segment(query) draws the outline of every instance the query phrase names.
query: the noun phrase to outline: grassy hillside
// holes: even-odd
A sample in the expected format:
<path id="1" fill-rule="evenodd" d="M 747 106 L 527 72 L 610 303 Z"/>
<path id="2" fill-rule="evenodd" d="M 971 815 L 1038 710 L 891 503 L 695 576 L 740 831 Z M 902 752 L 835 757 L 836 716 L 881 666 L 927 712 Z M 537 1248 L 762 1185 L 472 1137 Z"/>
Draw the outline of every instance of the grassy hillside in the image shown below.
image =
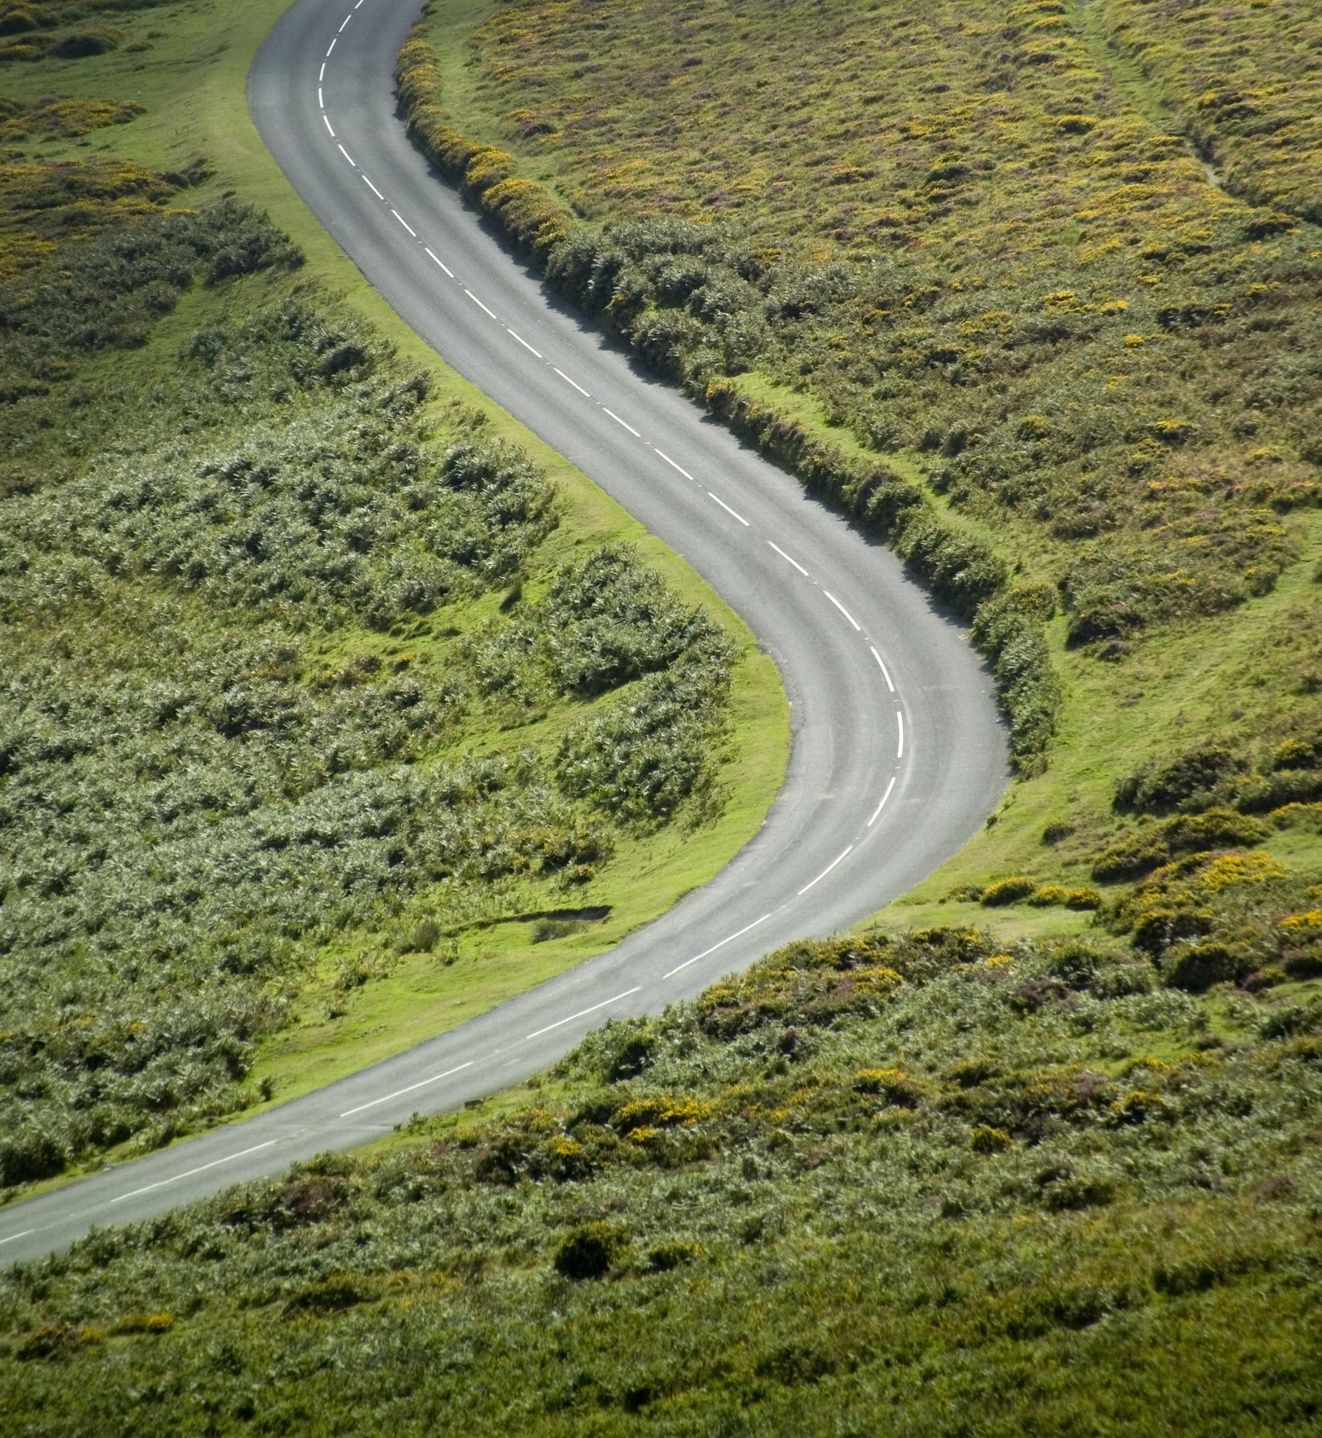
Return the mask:
<path id="1" fill-rule="evenodd" d="M 1310 17 L 1289 7 L 848 4 L 841 0 L 680 7 L 647 0 L 458 0 L 436 7 L 400 65 L 418 139 L 560 284 L 733 424 L 880 531 L 976 626 L 1015 722 L 1022 777 L 981 837 L 862 936 L 794 945 L 661 1019 L 608 1026 L 553 1072 L 472 1112 L 415 1125 L 368 1157 L 328 1159 L 12 1273 L 0 1287 L 0 1411 L 19 1432 L 514 1432 L 1303 1435 L 1320 1423 L 1318 1061 L 1322 1036 L 1322 538 L 1317 497 L 1317 230 L 1299 193 L 1311 131 L 1291 89 Z M 1245 109 L 1195 103 L 1207 59 L 1257 83 Z"/>
<path id="2" fill-rule="evenodd" d="M 65 1257 L 15 1273 L 0 1289 L 0 1408 L 10 1431 L 32 1434 L 330 1433 L 749 1434 L 1282 1434 L 1315 1432 L 1322 1396 L 1317 1357 L 1319 1003 L 1300 987 L 1257 998 L 1225 991 L 1209 1002 L 1159 985 L 1147 959 L 1094 942 L 1002 949 L 965 930 L 795 946 L 664 1020 L 610 1025 L 503 1119 L 428 1121 L 373 1164 L 331 1158 L 120 1235 L 100 1234 Z"/>
<path id="3" fill-rule="evenodd" d="M 177 155 L 139 130 L 188 41 L 171 6 L 133 9 L 103 47 L 66 43 L 86 14 L 51 4 L 5 18 L 6 54 L 31 96 L 6 100 L 0 164 L 0 327 L 0 656 L 0 822 L 8 855 L 0 909 L 0 1187 L 10 1193 L 108 1153 L 160 1144 L 198 1124 L 308 1087 L 437 1032 L 610 943 L 716 869 L 753 830 L 780 774 L 785 738 L 771 670 L 740 625 L 671 560 L 665 578 L 627 520 L 580 478 L 536 464 L 508 420 L 481 406 L 437 364 L 413 367 L 328 292 L 328 274 L 262 214 L 230 197 L 204 157 L 170 168 Z M 134 100 L 84 98 L 126 74 L 105 69 L 133 52 Z"/>

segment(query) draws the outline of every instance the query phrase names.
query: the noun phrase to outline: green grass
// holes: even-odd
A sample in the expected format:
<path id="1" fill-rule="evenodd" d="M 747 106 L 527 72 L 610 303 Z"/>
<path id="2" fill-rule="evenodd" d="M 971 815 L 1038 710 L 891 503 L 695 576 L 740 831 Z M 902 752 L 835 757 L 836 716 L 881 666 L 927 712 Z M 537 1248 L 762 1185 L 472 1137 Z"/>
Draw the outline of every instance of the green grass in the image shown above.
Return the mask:
<path id="1" fill-rule="evenodd" d="M 240 1109 L 305 1091 L 438 1032 L 615 942 L 720 870 L 756 830 L 784 774 L 789 722 L 777 675 L 744 626 L 703 582 L 601 492 L 438 362 L 374 295 L 284 183 L 247 120 L 242 88 L 252 54 L 281 6 L 250 3 L 219 10 L 207 4 L 163 5 L 118 16 L 120 48 L 79 61 L 10 65 L 6 72 L 17 115 L 0 138 L 9 211 L 0 259 L 19 288 L 44 274 L 51 213 L 25 209 L 53 163 L 81 165 L 73 174 L 113 175 L 121 191 L 160 171 L 182 171 L 202 157 L 213 175 L 174 199 L 203 213 L 226 193 L 265 206 L 304 251 L 297 278 L 268 273 L 214 287 L 186 285 L 143 329 L 127 353 L 113 345 L 59 360 L 12 417 L 5 482 L 13 496 L 81 474 L 100 448 L 149 454 L 162 433 L 179 429 L 205 451 L 252 444 L 265 395 L 245 394 L 238 409 L 197 389 L 178 358 L 198 336 L 216 333 L 241 350 L 241 330 L 283 304 L 310 305 L 372 348 L 382 375 L 424 369 L 432 382 L 415 430 L 439 446 L 457 434 L 520 444 L 554 483 L 559 523 L 537 548 L 519 614 L 547 587 L 549 576 L 604 542 L 630 544 L 681 605 L 698 604 L 726 636 L 736 658 L 714 756 L 714 798 L 701 812 L 690 805 L 672 826 L 620 827 L 617 857 L 575 890 L 531 896 L 506 882 L 441 920 L 442 940 L 427 953 L 398 952 L 430 898 L 403 885 L 387 912 L 363 915 L 311 945 L 299 974 L 270 975 L 260 1003 L 278 1005 L 245 1040 L 238 1089 L 198 1075 L 191 1099 L 153 1119 L 147 1141 L 156 1145 Z M 71 646 L 83 670 L 78 684 L 92 690 L 118 665 L 169 665 L 152 647 L 161 624 L 176 625 L 194 641 L 226 634 L 237 653 L 255 632 L 271 632 L 270 618 L 226 599 L 209 613 L 156 592 L 150 582 L 98 597 L 85 619 L 73 613 L 13 630 L 14 642 L 40 675 L 42 646 Z M 504 585 L 483 596 L 462 596 L 419 621 L 377 632 L 341 618 L 320 629 L 289 609 L 297 658 L 288 693 L 315 692 L 345 666 L 369 660 L 384 672 L 406 665 L 426 680 L 464 672 L 464 638 L 499 620 Z M 528 745 L 550 756 L 581 718 L 582 704 L 548 697 L 528 708 L 497 698 L 470 705 L 463 725 L 423 755 L 423 767 L 500 757 Z M 504 914 L 583 907 L 606 907 L 610 917 L 557 938 L 534 943 L 533 923 L 508 921 Z M 69 247 L 121 225 L 149 223 L 150 206 L 84 209 L 69 226 Z M 35 100 L 68 93 L 134 100 L 140 114 L 61 101 L 40 111 L 64 116 L 64 130 L 40 129 L 26 119 Z M 112 1126 L 107 1137 L 74 1143 L 61 1170 L 68 1178 L 82 1161 L 129 1153 Z M 275 394 L 284 352 L 262 340 L 246 359 Z M 60 398 L 71 373 L 78 398 L 71 410 Z M 127 660 L 135 625 L 146 625 L 132 660 Z"/>

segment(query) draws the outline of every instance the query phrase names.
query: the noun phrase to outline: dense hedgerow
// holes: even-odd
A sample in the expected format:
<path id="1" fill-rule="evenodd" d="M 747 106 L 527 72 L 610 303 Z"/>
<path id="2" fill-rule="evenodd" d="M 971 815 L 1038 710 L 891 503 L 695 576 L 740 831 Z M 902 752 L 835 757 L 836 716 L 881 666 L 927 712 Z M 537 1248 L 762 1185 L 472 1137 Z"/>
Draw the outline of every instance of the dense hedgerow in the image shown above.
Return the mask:
<path id="1" fill-rule="evenodd" d="M 1317 1277 L 1318 1168 L 1311 1158 L 1322 1009 L 1297 990 L 1211 1001 L 1161 986 L 1150 959 L 1103 939 L 1000 948 L 978 931 L 939 929 L 898 938 L 871 936 L 793 945 L 667 1016 L 606 1025 L 559 1067 L 556 1100 L 457 1128 L 422 1124 L 415 1141 L 374 1164 L 330 1156 L 131 1230 L 96 1234 L 65 1256 L 14 1270 L 0 1287 L 0 1369 L 15 1419 L 37 1434 L 97 1423 L 147 1434 L 229 1430 L 264 1412 L 310 1433 L 408 1431 L 455 1421 L 474 1432 L 623 1433 L 644 1422 L 661 1433 L 873 1430 L 882 1411 L 914 1433 L 1019 1433 L 1030 1420 L 1060 1432 L 1108 1426 L 1127 1433 L 1306 1431 L 1319 1399 L 1307 1294 Z"/>

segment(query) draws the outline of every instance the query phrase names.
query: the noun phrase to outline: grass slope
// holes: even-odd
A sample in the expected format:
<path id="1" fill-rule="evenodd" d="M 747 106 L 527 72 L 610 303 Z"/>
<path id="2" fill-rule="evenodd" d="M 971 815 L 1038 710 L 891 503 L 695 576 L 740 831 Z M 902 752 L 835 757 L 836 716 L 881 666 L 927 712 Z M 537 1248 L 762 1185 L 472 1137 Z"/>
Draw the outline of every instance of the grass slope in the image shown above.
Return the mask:
<path id="1" fill-rule="evenodd" d="M 199 1123 L 308 1089 L 456 1023 L 615 941 L 716 871 L 754 831 L 783 771 L 788 726 L 773 669 L 729 610 L 602 495 L 529 440 L 433 360 L 417 368 L 330 289 L 349 267 L 318 263 L 259 213 L 221 194 L 258 188 L 266 164 L 235 159 L 220 172 L 192 149 L 216 122 L 208 87 L 234 84 L 274 7 L 244 10 L 248 51 L 197 44 L 221 19 L 214 7 L 154 6 L 117 13 L 113 45 L 60 59 L 83 12 L 52 4 L 32 12 L 47 51 L 11 64 L 0 173 L 6 203 L 0 269 L 4 326 L 0 549 L 5 625 L 0 810 L 13 855 L 0 922 L 8 1008 L 0 1035 L 0 1075 L 11 1097 L 0 1136 L 0 1179 L 8 1192 L 109 1152 L 165 1142 Z M 55 94 L 85 85 L 94 94 L 132 89 L 132 102 Z M 577 637 L 564 658 L 551 659 L 550 631 Z"/>

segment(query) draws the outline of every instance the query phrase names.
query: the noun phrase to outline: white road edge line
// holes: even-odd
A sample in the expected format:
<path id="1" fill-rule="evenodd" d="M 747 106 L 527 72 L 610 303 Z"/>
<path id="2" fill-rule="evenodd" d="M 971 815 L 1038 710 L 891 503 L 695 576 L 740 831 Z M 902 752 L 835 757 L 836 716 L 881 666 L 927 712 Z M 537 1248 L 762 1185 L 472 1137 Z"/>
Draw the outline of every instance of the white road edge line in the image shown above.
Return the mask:
<path id="1" fill-rule="evenodd" d="M 903 711 L 897 710 L 898 741 L 897 744 L 897 759 L 903 758 L 904 749 L 904 734 Z"/>
<path id="2" fill-rule="evenodd" d="M 802 896 L 823 879 L 850 854 L 855 846 L 851 844 L 815 878 L 798 891 L 798 896 Z"/>
<path id="3" fill-rule="evenodd" d="M 279 1140 L 272 1139 L 244 1150 L 213 1161 L 182 1173 L 108 1200 L 111 1205 L 154 1191 L 260 1151 L 275 1145 Z"/>
<path id="4" fill-rule="evenodd" d="M 443 271 L 450 278 L 454 279 L 454 274 L 436 254 L 428 247 L 424 246 L 424 251 Z"/>
<path id="5" fill-rule="evenodd" d="M 513 330 L 507 327 L 507 333 L 518 343 L 540 360 L 543 359 L 543 355 L 517 333 Z"/>
<path id="6" fill-rule="evenodd" d="M 352 167 L 357 168 L 355 163 L 345 148 L 342 143 L 337 142 L 337 146 L 346 160 Z"/>
<path id="7" fill-rule="evenodd" d="M 808 571 L 799 563 L 772 541 L 768 540 L 767 542 L 770 547 L 797 570 L 802 576 L 809 577 Z"/>
<path id="8" fill-rule="evenodd" d="M 335 139 L 335 133 L 327 115 L 323 111 L 322 117 L 326 127 L 332 139 Z"/>
<path id="9" fill-rule="evenodd" d="M 526 1042 L 625 998 L 639 991 L 640 986 L 636 986 L 630 989 L 592 1006 L 537 1030 L 525 1036 L 523 1042 Z"/>
<path id="10" fill-rule="evenodd" d="M 862 632 L 861 627 L 841 602 L 832 594 L 828 591 L 823 590 L 824 594 L 846 619 L 856 632 Z"/>
<path id="11" fill-rule="evenodd" d="M 867 827 L 871 828 L 877 820 L 890 796 L 896 782 L 896 777 L 892 776 L 885 792 L 868 822 Z"/>
<path id="12" fill-rule="evenodd" d="M 340 1119 L 345 1119 L 442 1080 L 472 1066 L 474 1061 L 469 1061 L 456 1067 L 413 1084 L 399 1090 L 357 1106 L 339 1115 Z"/>
<path id="13" fill-rule="evenodd" d="M 392 206 L 391 212 L 394 216 L 410 235 L 412 237 L 417 238 L 417 233 L 399 213 Z"/>
<path id="14" fill-rule="evenodd" d="M 558 367 L 552 366 L 555 373 L 568 383 L 585 397 L 591 398 L 589 392 L 561 370 Z"/>
<path id="15" fill-rule="evenodd" d="M 880 654 L 874 646 L 869 646 L 872 654 L 877 663 L 880 668 L 890 693 L 895 693 L 895 688 L 888 670 Z"/>
<path id="16" fill-rule="evenodd" d="M 475 295 L 465 287 L 464 293 L 481 309 L 490 317 L 494 320 L 498 319 L 495 313 L 491 310 Z"/>
<path id="17" fill-rule="evenodd" d="M 635 429 L 626 421 L 607 407 L 603 405 L 602 409 L 605 414 L 623 427 L 636 437 L 641 438 L 640 432 Z"/>
<path id="18" fill-rule="evenodd" d="M 366 174 L 362 174 L 362 178 L 367 185 L 378 198 L 384 201 L 385 197 L 377 188 Z"/>
<path id="19" fill-rule="evenodd" d="M 655 452 L 661 459 L 682 476 L 691 482 L 695 483 L 697 482 L 692 475 L 659 449 L 655 449 Z"/>
<path id="20" fill-rule="evenodd" d="M 663 975 L 663 979 L 669 978 L 747 933 L 771 917 L 773 913 L 768 913 L 717 943 L 701 953 L 685 961 Z"/>
<path id="21" fill-rule="evenodd" d="M 746 527 L 751 527 L 749 521 L 732 508 L 718 496 L 711 491 L 707 491 L 708 495 L 712 499 L 739 522 Z"/>
<path id="22" fill-rule="evenodd" d="M 31 1235 L 37 1230 L 26 1230 L 6 1237 L 0 1240 L 0 1246 L 9 1242 L 15 1241 Z"/>

